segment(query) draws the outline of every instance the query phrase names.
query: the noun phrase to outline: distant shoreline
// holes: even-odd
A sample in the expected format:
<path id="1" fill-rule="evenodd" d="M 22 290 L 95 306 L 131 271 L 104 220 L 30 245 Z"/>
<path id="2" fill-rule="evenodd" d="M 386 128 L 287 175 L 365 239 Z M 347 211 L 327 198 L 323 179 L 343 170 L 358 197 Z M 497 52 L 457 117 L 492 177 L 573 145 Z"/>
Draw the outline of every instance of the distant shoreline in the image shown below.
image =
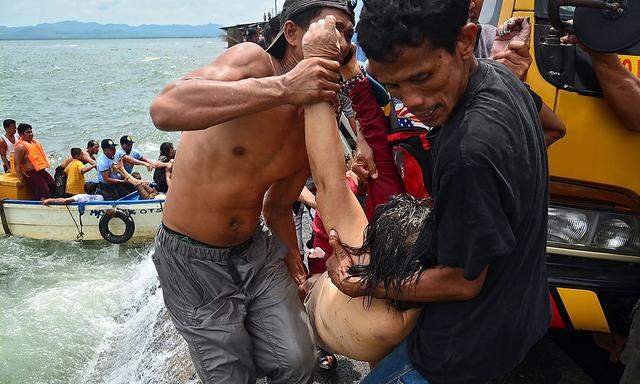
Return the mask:
<path id="1" fill-rule="evenodd" d="M 219 35 L 217 36 L 175 36 L 155 37 L 157 36 L 149 37 L 96 37 L 80 38 L 76 37 L 60 38 L 28 38 L 20 39 L 22 38 L 6 39 L 0 38 L 0 41 L 48 41 L 83 40 L 134 40 L 157 39 L 218 39 L 225 40 L 225 35 Z"/>

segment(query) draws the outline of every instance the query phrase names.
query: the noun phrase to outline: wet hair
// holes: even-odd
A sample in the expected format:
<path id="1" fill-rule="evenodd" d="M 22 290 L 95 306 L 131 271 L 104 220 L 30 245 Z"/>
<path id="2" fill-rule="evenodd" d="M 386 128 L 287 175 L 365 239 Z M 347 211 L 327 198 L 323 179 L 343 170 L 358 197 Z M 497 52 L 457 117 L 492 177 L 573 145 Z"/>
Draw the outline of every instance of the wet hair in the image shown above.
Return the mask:
<path id="1" fill-rule="evenodd" d="M 86 194 L 90 194 L 92 195 L 96 193 L 97 187 L 97 183 L 91 182 L 86 182 L 84 185 L 84 190 Z"/>
<path id="2" fill-rule="evenodd" d="M 419 47 L 427 41 L 433 49 L 442 48 L 453 54 L 455 46 L 461 28 L 467 23 L 470 0 L 364 0 L 364 5 L 356 30 L 359 44 L 369 59 L 382 62 L 392 62 L 398 58 L 406 47 Z"/>
<path id="3" fill-rule="evenodd" d="M 164 156 L 168 158 L 170 154 L 170 152 L 173 147 L 173 143 L 169 142 L 163 142 L 160 146 L 160 155 L 161 157 Z"/>
<path id="4" fill-rule="evenodd" d="M 81 156 L 82 154 L 82 150 L 79 148 L 71 148 L 70 154 L 71 152 L 71 157 Z"/>
<path id="5" fill-rule="evenodd" d="M 142 178 L 140 173 L 138 172 L 133 172 L 132 171 L 131 176 L 134 178 L 138 180 L 141 180 Z"/>
<path id="6" fill-rule="evenodd" d="M 355 256 L 370 255 L 369 265 L 355 266 L 350 273 L 362 278 L 367 294 L 370 305 L 375 289 L 382 285 L 388 298 L 391 290 L 399 293 L 401 287 L 423 272 L 424 268 L 435 265 L 435 260 L 425 256 L 425 250 L 430 249 L 430 245 L 433 241 L 433 233 L 425 232 L 425 228 L 431 228 L 435 219 L 431 214 L 430 199 L 417 199 L 407 194 L 391 196 L 388 202 L 377 207 L 373 217 L 366 229 L 363 244 L 360 248 L 350 248 L 349 252 Z M 399 309 L 407 309 L 413 306 L 396 300 L 389 301 Z"/>
<path id="7" fill-rule="evenodd" d="M 3 122 L 3 127 L 5 130 L 9 128 L 11 125 L 15 125 L 16 123 L 16 121 L 12 119 L 5 119 Z"/>
<path id="8" fill-rule="evenodd" d="M 32 126 L 28 124 L 24 123 L 22 123 L 18 125 L 17 130 L 18 134 L 21 135 L 29 129 L 32 129 Z"/>
<path id="9" fill-rule="evenodd" d="M 93 148 L 93 147 L 98 145 L 98 142 L 95 140 L 92 140 L 88 141 L 87 145 L 87 149 L 92 148 Z"/>

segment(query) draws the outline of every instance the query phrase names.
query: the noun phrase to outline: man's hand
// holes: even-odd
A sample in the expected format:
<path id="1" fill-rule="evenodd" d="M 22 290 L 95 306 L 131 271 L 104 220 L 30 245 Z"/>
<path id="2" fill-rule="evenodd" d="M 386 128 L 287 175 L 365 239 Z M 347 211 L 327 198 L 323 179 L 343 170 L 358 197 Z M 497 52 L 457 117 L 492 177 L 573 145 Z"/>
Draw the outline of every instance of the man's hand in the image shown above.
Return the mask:
<path id="1" fill-rule="evenodd" d="M 149 172 L 150 172 L 155 169 L 155 165 L 148 163 L 147 163 L 146 167 Z"/>
<path id="2" fill-rule="evenodd" d="M 517 76 L 520 80 L 524 81 L 526 77 L 529 68 L 532 62 L 532 59 L 529 50 L 529 46 L 522 42 L 518 41 L 513 41 L 508 44 L 508 49 L 493 56 L 490 58 L 503 64 Z"/>
<path id="3" fill-rule="evenodd" d="M 300 61 L 290 72 L 283 76 L 283 85 L 286 93 L 285 100 L 288 104 L 299 105 L 311 104 L 324 101 L 333 102 L 336 97 L 336 93 L 340 88 L 339 82 L 340 78 L 339 72 L 340 68 L 340 64 L 336 61 L 318 58 L 311 58 Z"/>
<path id="4" fill-rule="evenodd" d="M 363 296 L 366 294 L 362 280 L 360 278 L 352 277 L 349 273 L 349 269 L 353 264 L 350 254 L 345 250 L 340 241 L 337 233 L 333 230 L 330 230 L 329 242 L 334 251 L 326 262 L 326 268 L 329 276 L 333 283 L 340 291 L 346 295 L 354 298 Z"/>
<path id="5" fill-rule="evenodd" d="M 527 72 L 532 62 L 529 43 L 530 42 L 531 28 L 527 18 L 517 17 L 508 20 L 498 28 L 498 35 L 495 39 L 492 48 L 490 58 L 507 66 L 516 76 L 522 80 L 526 78 Z"/>
<path id="6" fill-rule="evenodd" d="M 374 179 L 378 178 L 378 174 L 374 159 L 373 151 L 364 138 L 358 129 L 356 152 L 354 160 L 351 169 L 362 181 L 366 181 L 370 177 Z"/>
<path id="7" fill-rule="evenodd" d="M 351 48 L 350 57 L 349 61 L 341 67 L 341 72 L 342 76 L 345 81 L 353 78 L 357 76 L 362 73 L 360 66 L 357 61 L 356 48 L 355 44 L 351 44 Z"/>
<path id="8" fill-rule="evenodd" d="M 296 259 L 301 257 L 297 252 L 288 254 L 285 258 L 285 264 L 297 287 L 299 297 L 303 303 L 307 295 L 306 286 L 307 274 L 305 270 L 300 268 L 300 264 Z"/>
<path id="9" fill-rule="evenodd" d="M 341 61 L 342 55 L 339 43 L 339 33 L 335 26 L 336 20 L 334 16 L 330 15 L 323 19 L 311 24 L 308 30 L 303 37 L 302 41 L 304 58 L 318 57 L 332 60 Z"/>

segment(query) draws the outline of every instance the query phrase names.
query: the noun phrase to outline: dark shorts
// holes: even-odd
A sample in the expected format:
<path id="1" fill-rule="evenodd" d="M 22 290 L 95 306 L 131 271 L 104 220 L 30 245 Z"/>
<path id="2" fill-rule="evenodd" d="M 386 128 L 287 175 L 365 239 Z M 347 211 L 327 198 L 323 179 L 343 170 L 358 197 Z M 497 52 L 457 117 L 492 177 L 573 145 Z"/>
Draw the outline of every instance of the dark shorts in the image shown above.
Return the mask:
<path id="1" fill-rule="evenodd" d="M 254 383 L 259 376 L 267 376 L 270 383 L 306 383 L 310 381 L 315 365 L 315 351 L 309 331 L 307 316 L 298 296 L 296 287 L 283 261 L 288 249 L 275 237 L 260 227 L 249 242 L 234 248 L 215 248 L 197 242 L 162 226 L 157 234 L 153 258 L 159 277 L 165 304 L 176 328 L 188 344 L 192 360 L 200 379 L 205 383 Z"/>
<path id="2" fill-rule="evenodd" d="M 47 199 L 53 197 L 55 193 L 55 181 L 51 175 L 45 170 L 41 170 L 39 171 L 29 171 L 25 172 L 25 181 L 34 199 L 34 200 L 38 200 Z"/>

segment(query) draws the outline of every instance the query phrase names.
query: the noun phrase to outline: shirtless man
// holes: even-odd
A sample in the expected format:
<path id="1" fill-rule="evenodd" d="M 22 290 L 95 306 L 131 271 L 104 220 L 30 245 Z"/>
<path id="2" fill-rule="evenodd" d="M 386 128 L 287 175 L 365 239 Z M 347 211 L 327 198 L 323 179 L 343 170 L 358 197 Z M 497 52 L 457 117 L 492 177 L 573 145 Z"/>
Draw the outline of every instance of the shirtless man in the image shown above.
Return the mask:
<path id="1" fill-rule="evenodd" d="M 100 147 L 99 143 L 95 140 L 90 140 L 87 144 L 87 149 L 82 151 L 82 156 L 79 160 L 84 164 L 90 164 L 92 165 L 97 164 L 96 158 L 99 153 Z M 73 159 L 71 156 L 63 161 L 60 165 L 61 168 L 66 168 Z"/>
<path id="2" fill-rule="evenodd" d="M 3 120 L 3 127 L 6 133 L 1 137 L 0 144 L 0 157 L 3 164 L 4 172 L 10 172 L 10 161 L 11 155 L 14 151 L 14 148 L 17 141 L 16 136 L 17 129 L 15 120 L 9 119 Z"/>
<path id="3" fill-rule="evenodd" d="M 317 58 L 302 61 L 302 37 L 311 22 L 329 15 L 336 16 L 343 52 L 350 52 L 349 41 L 353 33 L 353 11 L 347 0 L 315 1 L 287 0 L 284 5 L 280 32 L 267 51 L 254 44 L 240 44 L 226 51 L 210 64 L 169 85 L 151 106 L 151 117 L 159 130 L 184 131 L 174 165 L 175 173 L 163 212 L 163 225 L 158 234 L 153 258 L 157 268 L 166 306 L 177 329 L 187 342 L 198 374 L 205 383 L 252 383 L 260 375 L 266 375 L 272 383 L 308 383 L 315 365 L 314 347 L 308 332 L 306 316 L 298 295 L 304 295 L 305 271 L 298 249 L 291 207 L 298 197 L 309 174 L 304 135 L 303 104 L 336 99 L 339 63 Z M 273 235 L 267 233 L 259 221 L 262 214 Z"/>

